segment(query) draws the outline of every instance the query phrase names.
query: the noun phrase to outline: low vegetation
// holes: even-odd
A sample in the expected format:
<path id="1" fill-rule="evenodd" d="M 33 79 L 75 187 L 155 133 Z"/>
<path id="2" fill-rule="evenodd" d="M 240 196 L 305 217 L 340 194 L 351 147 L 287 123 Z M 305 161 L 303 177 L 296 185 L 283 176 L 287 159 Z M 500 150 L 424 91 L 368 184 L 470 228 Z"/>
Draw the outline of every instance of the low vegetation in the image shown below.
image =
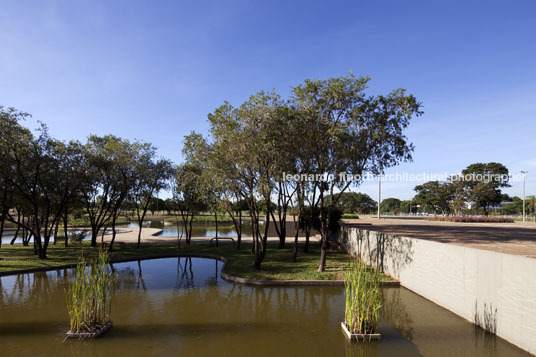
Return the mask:
<path id="1" fill-rule="evenodd" d="M 346 302 L 345 317 L 345 322 L 350 333 L 355 334 L 370 334 L 377 333 L 378 329 L 378 322 L 381 305 L 381 295 L 379 285 L 381 275 L 377 272 L 373 271 L 360 261 L 351 261 L 350 268 L 346 274 L 345 283 L 345 288 L 346 292 L 345 297 Z"/>
<path id="2" fill-rule="evenodd" d="M 244 278 L 266 280 L 344 280 L 344 272 L 349 268 L 350 258 L 346 254 L 336 251 L 332 251 L 328 258 L 329 266 L 325 271 L 320 273 L 316 271 L 318 266 L 318 255 L 321 248 L 316 244 L 310 245 L 309 252 L 299 254 L 297 262 L 291 260 L 292 249 L 277 249 L 277 243 L 270 243 L 267 248 L 267 256 L 262 271 L 253 269 L 254 257 L 251 253 L 251 244 L 244 244 L 241 250 L 236 250 L 235 246 L 229 242 L 220 242 L 219 247 L 208 243 L 194 243 L 188 246 L 182 245 L 179 252 L 176 243 L 169 243 L 147 243 L 137 250 L 135 243 L 126 243 L 124 249 L 117 249 L 109 253 L 110 262 L 114 262 L 149 257 L 155 258 L 177 254 L 211 254 L 225 257 L 229 260 L 225 272 L 233 276 Z M 46 260 L 38 259 L 29 248 L 24 248 L 19 244 L 3 247 L 0 251 L 0 273 L 31 268 L 49 268 L 71 264 L 77 264 L 82 248 L 87 261 L 98 258 L 99 248 L 91 248 L 88 241 L 84 241 L 81 246 L 77 245 L 66 247 L 59 245 L 49 247 L 49 254 Z M 303 251 L 303 245 L 299 245 L 299 250 Z M 389 280 L 388 276 L 381 279 Z"/>
<path id="3" fill-rule="evenodd" d="M 432 221 L 456 222 L 467 223 L 513 223 L 514 219 L 510 218 L 486 216 L 487 217 L 465 216 L 436 216 L 432 217 L 426 217 L 425 220 Z"/>
<path id="4" fill-rule="evenodd" d="M 69 315 L 70 325 L 70 332 L 75 333 L 94 332 L 105 325 L 109 321 L 111 304 L 110 303 L 113 287 L 113 275 L 109 267 L 109 257 L 105 250 L 101 250 L 98 254 L 97 258 L 88 260 L 82 255 L 78 263 L 74 276 L 74 280 L 70 287 L 66 290 L 67 300 L 67 307 Z"/>

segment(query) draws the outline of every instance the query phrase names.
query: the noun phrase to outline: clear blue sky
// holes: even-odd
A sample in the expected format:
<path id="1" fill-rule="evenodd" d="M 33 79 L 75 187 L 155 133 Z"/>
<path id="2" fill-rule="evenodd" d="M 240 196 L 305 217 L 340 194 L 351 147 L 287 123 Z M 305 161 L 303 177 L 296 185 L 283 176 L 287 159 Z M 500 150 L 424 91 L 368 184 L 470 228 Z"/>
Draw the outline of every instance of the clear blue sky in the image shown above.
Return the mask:
<path id="1" fill-rule="evenodd" d="M 63 140 L 74 138 L 83 141 L 91 133 L 102 135 L 110 133 L 132 139 L 142 139 L 158 146 L 160 155 L 179 161 L 182 138 L 192 130 L 207 133 L 206 115 L 226 100 L 238 105 L 255 92 L 274 88 L 283 95 L 306 78 L 317 79 L 345 75 L 350 71 L 358 75 L 371 75 L 369 94 L 385 93 L 394 88 L 405 87 L 424 104 L 425 115 L 415 120 L 406 134 L 415 145 L 414 161 L 389 171 L 411 172 L 454 173 L 475 162 L 501 161 L 513 172 L 527 169 L 527 194 L 536 194 L 536 2 L 532 1 L 258 1 L 29 1 L 1 1 L 0 7 L 0 104 L 32 113 L 34 118 L 26 123 L 35 129 L 37 119 L 49 125 L 52 135 Z M 384 183 L 383 197 L 411 198 L 416 183 Z M 367 183 L 358 188 L 376 198 L 376 183 Z M 521 182 L 506 191 L 521 196 Z"/>

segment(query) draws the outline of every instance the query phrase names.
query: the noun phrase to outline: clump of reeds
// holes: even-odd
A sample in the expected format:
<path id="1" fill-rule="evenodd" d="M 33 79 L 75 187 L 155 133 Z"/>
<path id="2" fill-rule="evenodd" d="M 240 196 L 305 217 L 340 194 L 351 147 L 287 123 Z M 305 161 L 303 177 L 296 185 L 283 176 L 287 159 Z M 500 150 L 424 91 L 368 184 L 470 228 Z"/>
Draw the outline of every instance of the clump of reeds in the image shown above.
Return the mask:
<path id="1" fill-rule="evenodd" d="M 345 280 L 346 300 L 345 323 L 351 334 L 370 334 L 377 333 L 380 308 L 381 308 L 380 275 L 377 271 L 370 269 L 360 261 L 352 261 L 350 265 L 350 270 L 347 272 Z"/>
<path id="2" fill-rule="evenodd" d="M 106 250 L 100 250 L 97 260 L 86 260 L 83 253 L 77 265 L 74 281 L 66 291 L 67 297 L 67 306 L 70 322 L 70 332 L 77 333 L 88 332 L 92 332 L 102 327 L 108 322 L 110 317 L 111 299 L 113 288 L 113 277 L 112 273 L 108 267 L 109 263 L 109 257 Z"/>

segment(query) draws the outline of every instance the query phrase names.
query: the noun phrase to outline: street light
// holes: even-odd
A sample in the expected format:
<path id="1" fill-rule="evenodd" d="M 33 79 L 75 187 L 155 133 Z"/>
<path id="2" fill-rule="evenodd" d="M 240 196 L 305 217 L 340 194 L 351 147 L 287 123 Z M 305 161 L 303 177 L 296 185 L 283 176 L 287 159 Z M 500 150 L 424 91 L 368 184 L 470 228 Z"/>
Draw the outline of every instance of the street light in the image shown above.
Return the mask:
<path id="1" fill-rule="evenodd" d="M 378 176 L 378 199 L 377 214 L 377 218 L 380 219 L 381 217 L 380 209 L 381 201 L 381 171 L 380 174 Z"/>
<path id="2" fill-rule="evenodd" d="M 526 219 L 525 208 L 525 199 L 526 201 L 525 192 L 525 174 L 529 172 L 525 171 L 521 171 L 521 172 L 523 175 L 523 215 L 522 220 L 524 223 Z"/>

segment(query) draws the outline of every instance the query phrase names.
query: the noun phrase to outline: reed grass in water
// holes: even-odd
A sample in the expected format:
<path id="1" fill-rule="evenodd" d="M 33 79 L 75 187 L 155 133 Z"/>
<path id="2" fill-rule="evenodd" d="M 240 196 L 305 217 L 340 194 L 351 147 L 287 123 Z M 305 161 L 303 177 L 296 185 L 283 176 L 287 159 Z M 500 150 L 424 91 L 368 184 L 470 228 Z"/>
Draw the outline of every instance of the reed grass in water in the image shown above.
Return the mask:
<path id="1" fill-rule="evenodd" d="M 379 312 L 381 307 L 380 274 L 376 271 L 369 268 L 360 261 L 352 261 L 350 265 L 350 269 L 347 273 L 345 279 L 345 297 L 346 301 L 345 322 L 350 333 L 355 334 L 370 334 L 377 333 L 378 327 Z"/>
<path id="2" fill-rule="evenodd" d="M 113 275 L 109 268 L 109 258 L 106 250 L 101 250 L 97 259 L 92 261 L 87 261 L 83 254 L 77 265 L 74 281 L 66 291 L 67 297 L 67 307 L 69 315 L 71 332 L 76 333 L 93 332 L 104 326 L 110 320 L 111 297 L 113 289 Z"/>

